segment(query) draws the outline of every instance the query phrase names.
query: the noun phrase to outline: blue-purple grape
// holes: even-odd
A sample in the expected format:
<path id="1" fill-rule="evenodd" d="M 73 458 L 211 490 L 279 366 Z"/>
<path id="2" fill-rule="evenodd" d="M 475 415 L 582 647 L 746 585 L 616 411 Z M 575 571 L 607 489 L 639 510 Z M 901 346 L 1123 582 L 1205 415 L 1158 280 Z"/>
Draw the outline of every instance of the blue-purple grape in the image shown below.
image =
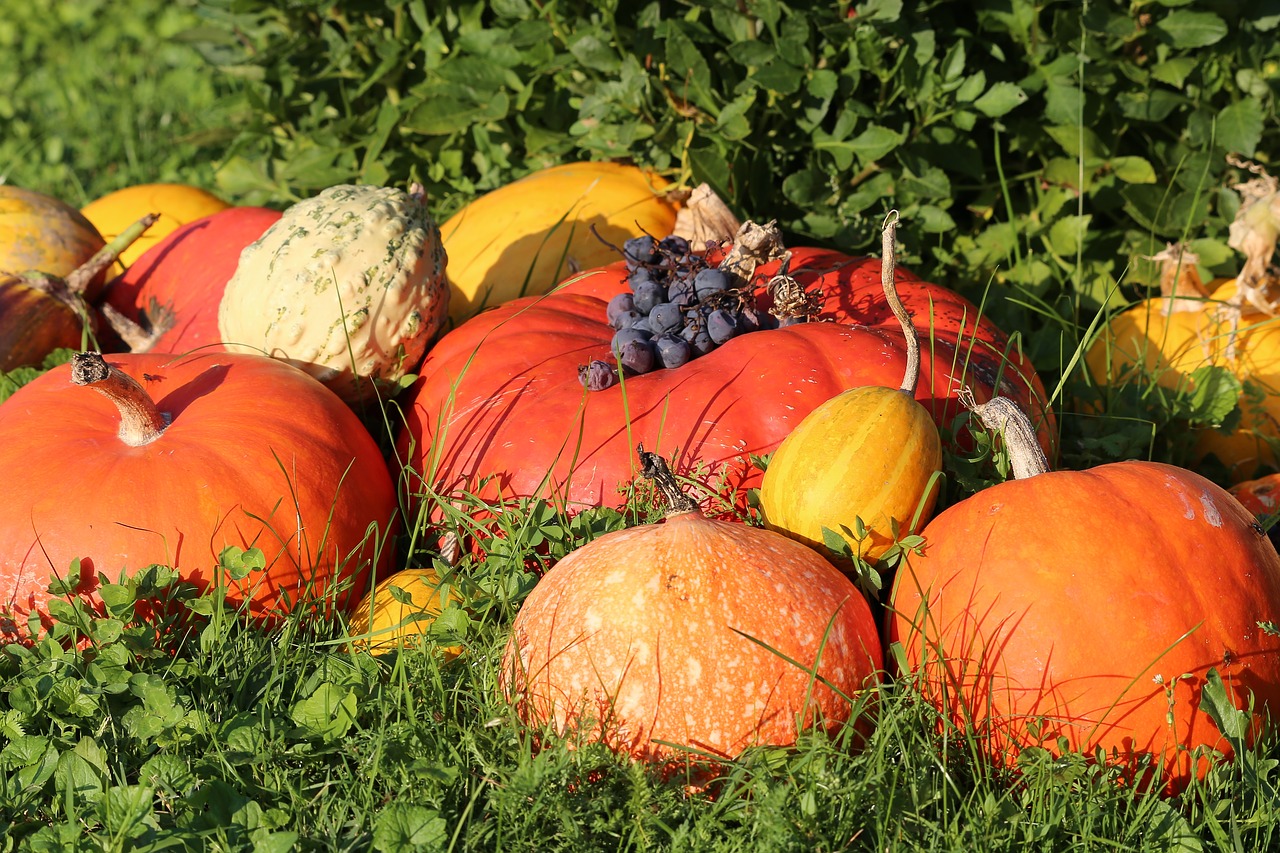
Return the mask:
<path id="1" fill-rule="evenodd" d="M 618 315 L 627 312 L 633 311 L 635 307 L 633 294 L 628 292 L 621 292 L 612 297 L 608 303 L 606 309 L 606 316 L 608 323 L 616 328 L 621 328 L 616 319 Z"/>
<path id="2" fill-rule="evenodd" d="M 628 265 L 640 265 L 656 263 L 660 260 L 661 255 L 658 249 L 658 242 L 652 236 L 644 235 L 639 237 L 631 238 L 624 242 L 623 249 Z"/>
<path id="3" fill-rule="evenodd" d="M 706 268 L 698 272 L 692 279 L 697 297 L 701 299 L 713 293 L 722 291 L 730 287 L 732 283 L 729 274 L 718 268 Z"/>
<path id="4" fill-rule="evenodd" d="M 634 321 L 629 328 L 646 333 L 650 337 L 654 335 L 656 331 L 653 327 L 648 316 L 640 316 Z"/>
<path id="5" fill-rule="evenodd" d="M 693 353 L 690 343 L 677 335 L 669 333 L 654 338 L 654 343 L 657 359 L 663 368 L 672 369 L 680 367 L 689 361 Z"/>
<path id="6" fill-rule="evenodd" d="M 614 320 L 611 324 L 615 329 L 619 330 L 633 327 L 634 325 L 642 320 L 647 320 L 647 317 L 634 310 L 630 310 L 616 316 Z"/>
<path id="7" fill-rule="evenodd" d="M 693 352 L 697 355 L 706 355 L 716 348 L 717 345 L 706 330 L 699 330 L 694 335 L 690 342 Z"/>
<path id="8" fill-rule="evenodd" d="M 683 256 L 690 254 L 690 245 L 685 238 L 675 235 L 668 235 L 660 240 L 658 244 L 660 249 L 670 255 Z"/>
<path id="9" fill-rule="evenodd" d="M 678 329 L 683 321 L 683 314 L 679 306 L 671 302 L 665 302 L 655 305 L 648 316 L 649 327 L 658 335 Z"/>
<path id="10" fill-rule="evenodd" d="M 617 375 L 614 365 L 599 359 L 593 359 L 589 364 L 578 366 L 578 379 L 587 391 L 599 391 L 607 389 L 617 383 Z"/>
<path id="11" fill-rule="evenodd" d="M 707 332 L 711 339 L 719 346 L 738 334 L 737 318 L 734 313 L 724 309 L 717 309 L 708 314 L 706 322 Z"/>
<path id="12" fill-rule="evenodd" d="M 633 373 L 640 374 L 650 372 L 655 366 L 655 350 L 652 341 L 648 339 L 630 339 L 622 343 L 618 351 L 618 359 L 624 367 Z"/>
<path id="13" fill-rule="evenodd" d="M 624 346 L 629 342 L 634 341 L 648 342 L 652 336 L 649 332 L 638 330 L 633 327 L 617 331 L 611 341 L 611 351 L 616 355 L 620 355 Z"/>
<path id="14" fill-rule="evenodd" d="M 631 271 L 628 275 L 628 285 L 633 291 L 643 284 L 654 280 L 653 271 L 648 267 L 640 267 Z"/>
<path id="15" fill-rule="evenodd" d="M 668 285 L 667 295 L 669 301 L 681 306 L 687 306 L 693 304 L 696 300 L 694 288 L 691 279 L 678 277 Z"/>
<path id="16" fill-rule="evenodd" d="M 634 294 L 634 306 L 636 310 L 643 314 L 647 315 L 655 305 L 666 301 L 667 294 L 666 289 L 656 282 L 647 281 L 637 285 Z"/>

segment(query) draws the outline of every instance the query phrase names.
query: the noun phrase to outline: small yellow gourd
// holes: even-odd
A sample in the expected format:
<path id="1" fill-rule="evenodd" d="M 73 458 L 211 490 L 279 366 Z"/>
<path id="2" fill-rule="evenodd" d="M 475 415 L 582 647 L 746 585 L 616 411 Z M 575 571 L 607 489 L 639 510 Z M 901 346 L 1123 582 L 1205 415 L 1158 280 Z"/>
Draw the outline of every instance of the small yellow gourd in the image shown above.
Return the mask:
<path id="1" fill-rule="evenodd" d="M 920 527 L 930 518 L 936 497 L 935 476 L 942 466 L 941 438 L 929 411 L 914 398 L 920 363 L 918 334 L 895 289 L 894 259 L 897 212 L 892 211 L 883 229 L 882 283 L 890 308 L 901 324 L 908 348 L 903 383 L 899 388 L 868 386 L 847 390 L 817 407 L 784 439 L 770 461 L 760 488 L 760 505 L 767 526 L 814 547 L 824 546 L 823 527 L 839 533 L 842 527 L 852 530 L 860 518 L 869 535 L 859 543 L 850 543 L 863 559 L 875 560 L 893 544 L 895 525 L 901 536 L 914 531 L 913 518 Z"/>
<path id="2" fill-rule="evenodd" d="M 356 648 L 378 655 L 398 649 L 428 634 L 436 619 L 450 603 L 461 603 L 462 598 L 433 568 L 409 568 L 394 573 L 380 581 L 352 612 L 348 630 Z M 463 649 L 459 646 L 440 647 L 440 652 L 446 660 L 456 657 Z"/>
<path id="3" fill-rule="evenodd" d="M 140 256 L 165 237 L 183 225 L 225 209 L 230 206 L 226 201 L 201 188 L 177 183 L 153 183 L 129 186 L 109 193 L 91 202 L 80 211 L 98 230 L 106 241 L 110 241 L 143 216 L 151 212 L 160 216 L 149 230 L 121 253 L 117 265 L 113 267 L 113 274 L 117 274 L 135 262 Z"/>

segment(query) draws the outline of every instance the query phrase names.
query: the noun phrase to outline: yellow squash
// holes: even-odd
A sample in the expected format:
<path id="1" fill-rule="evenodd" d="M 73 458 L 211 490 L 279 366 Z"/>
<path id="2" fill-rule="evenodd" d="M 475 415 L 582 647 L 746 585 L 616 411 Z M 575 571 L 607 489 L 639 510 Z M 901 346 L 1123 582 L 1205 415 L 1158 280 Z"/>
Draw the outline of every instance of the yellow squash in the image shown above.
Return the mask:
<path id="1" fill-rule="evenodd" d="M 859 518 L 869 534 L 861 543 L 850 543 L 863 559 L 876 560 L 893 544 L 895 525 L 900 536 L 912 532 L 929 520 L 937 494 L 935 476 L 942 464 L 941 438 L 930 413 L 913 397 L 919 371 L 919 345 L 917 333 L 896 292 L 893 260 L 897 212 L 885 223 L 881 278 L 890 307 L 902 325 L 907 344 L 905 376 L 901 388 L 869 386 L 847 390 L 817 407 L 785 438 L 770 460 L 760 490 L 760 504 L 767 526 L 814 547 L 824 546 L 823 527 L 839 533 L 843 527 L 853 531 Z"/>
<path id="2" fill-rule="evenodd" d="M 231 205 L 201 188 L 175 183 L 155 183 L 131 186 L 114 191 L 86 205 L 81 212 L 101 233 L 108 242 L 147 213 L 159 213 L 159 218 L 151 228 L 120 255 L 119 263 L 127 267 L 150 248 L 176 229 L 188 223 L 220 211 Z"/>
<path id="3" fill-rule="evenodd" d="M 609 162 L 566 164 L 543 169 L 485 195 L 465 206 L 440 227 L 448 261 L 447 272 L 451 287 L 449 314 L 454 326 L 482 310 L 525 295 L 544 294 L 577 270 L 590 269 L 619 260 L 619 253 L 607 243 L 620 247 L 625 240 L 646 233 L 660 238 L 672 232 L 678 207 L 664 195 L 668 183 L 657 175 L 629 165 Z"/>
<path id="4" fill-rule="evenodd" d="M 376 586 L 353 611 L 347 630 L 356 647 L 378 655 L 422 639 L 449 602 L 461 603 L 461 599 L 451 585 L 444 582 L 436 571 L 430 568 L 411 568 L 396 572 L 379 582 Z M 461 646 L 440 647 L 446 660 L 461 654 Z"/>

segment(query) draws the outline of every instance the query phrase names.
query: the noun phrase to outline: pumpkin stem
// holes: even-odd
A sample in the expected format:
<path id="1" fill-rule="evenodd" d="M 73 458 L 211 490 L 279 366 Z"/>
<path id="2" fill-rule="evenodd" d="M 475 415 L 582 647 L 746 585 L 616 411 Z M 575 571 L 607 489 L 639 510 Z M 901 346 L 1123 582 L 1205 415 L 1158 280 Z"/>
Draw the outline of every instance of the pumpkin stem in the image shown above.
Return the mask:
<path id="1" fill-rule="evenodd" d="M 895 278 L 896 229 L 900 218 L 897 210 L 891 210 L 886 217 L 882 229 L 882 260 L 881 269 L 882 285 L 889 307 L 902 327 L 907 348 L 904 378 L 899 390 L 914 397 L 920 369 L 920 347 L 917 331 L 897 293 Z"/>
<path id="2" fill-rule="evenodd" d="M 160 213 L 150 213 L 133 223 L 82 265 L 66 277 L 66 284 L 73 293 L 83 294 L 91 281 L 101 272 L 117 260 L 120 254 L 136 241 L 145 231 L 159 219 Z"/>
<path id="3" fill-rule="evenodd" d="M 168 424 L 167 418 L 159 411 L 154 401 L 140 383 L 116 367 L 107 363 L 99 352 L 81 352 L 72 357 L 72 381 L 77 385 L 90 387 L 108 398 L 116 407 L 120 415 L 120 425 L 118 436 L 125 444 L 135 447 L 146 445 L 159 438 Z"/>
<path id="4" fill-rule="evenodd" d="M 636 448 L 642 465 L 642 475 L 653 482 L 662 493 L 668 505 L 667 515 L 669 516 L 696 511 L 697 503 L 683 492 L 665 460 L 656 454 L 645 451 L 641 443 Z"/>
<path id="5" fill-rule="evenodd" d="M 785 253 L 780 229 L 773 220 L 762 225 L 749 220 L 741 225 L 733 237 L 733 245 L 720 262 L 719 268 L 749 285 L 757 266 L 782 258 Z"/>
<path id="6" fill-rule="evenodd" d="M 1160 288 L 1162 300 L 1161 312 L 1165 317 L 1174 313 L 1203 311 L 1209 294 L 1196 268 L 1200 258 L 1183 243 L 1170 243 L 1160 252 L 1145 259 L 1160 263 Z"/>
<path id="7" fill-rule="evenodd" d="M 985 403 L 977 403 L 970 389 L 965 386 L 957 395 L 962 405 L 977 416 L 985 428 L 1000 434 L 1009 456 L 1014 478 L 1020 480 L 1047 473 L 1050 469 L 1046 455 L 1036 439 L 1035 433 L 1027 416 L 1015 402 L 1003 396 L 997 396 Z"/>

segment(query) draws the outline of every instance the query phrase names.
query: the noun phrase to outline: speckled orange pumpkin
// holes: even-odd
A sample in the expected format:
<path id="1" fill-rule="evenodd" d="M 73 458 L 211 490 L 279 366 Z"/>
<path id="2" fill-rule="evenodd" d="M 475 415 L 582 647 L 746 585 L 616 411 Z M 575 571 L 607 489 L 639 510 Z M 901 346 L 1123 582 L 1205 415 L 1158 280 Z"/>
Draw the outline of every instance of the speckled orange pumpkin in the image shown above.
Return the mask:
<path id="1" fill-rule="evenodd" d="M 791 745 L 797 738 L 797 721 L 834 730 L 851 719 L 851 698 L 870 684 L 881 667 L 881 646 L 868 603 L 851 581 L 811 549 L 773 531 L 704 517 L 680 491 L 659 458 L 642 453 L 647 475 L 654 476 L 673 507 L 664 521 L 606 534 L 569 554 L 548 572 L 526 600 L 514 623 L 503 666 L 504 686 L 528 724 L 566 733 L 576 730 L 637 758 L 660 762 L 683 756 L 681 746 L 730 759 L 751 745 Z"/>

